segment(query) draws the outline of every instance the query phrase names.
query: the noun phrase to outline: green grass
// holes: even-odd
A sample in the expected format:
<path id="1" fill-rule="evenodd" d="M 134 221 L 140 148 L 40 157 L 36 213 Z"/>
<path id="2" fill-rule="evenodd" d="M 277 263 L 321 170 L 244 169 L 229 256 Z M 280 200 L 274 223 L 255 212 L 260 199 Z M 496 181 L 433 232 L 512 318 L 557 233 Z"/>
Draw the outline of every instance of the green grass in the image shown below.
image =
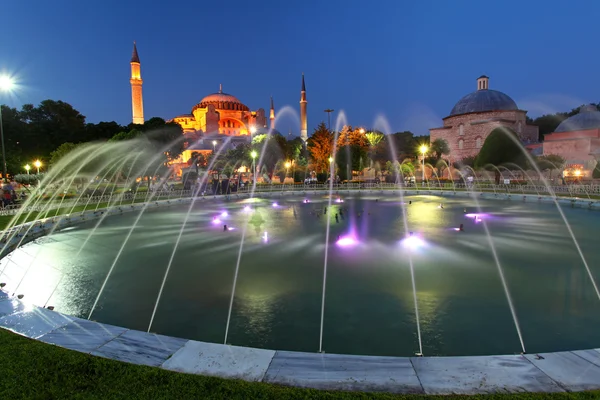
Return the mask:
<path id="1" fill-rule="evenodd" d="M 156 368 L 136 365 L 95 357 L 33 340 L 0 329 L 0 398 L 5 399 L 212 399 L 345 399 L 437 399 L 441 400 L 468 399 L 510 400 L 523 399 L 591 399 L 600 398 L 600 391 L 556 394 L 537 394 L 454 396 L 398 395 L 324 391 L 286 387 L 262 383 L 256 383 L 172 372 Z"/>

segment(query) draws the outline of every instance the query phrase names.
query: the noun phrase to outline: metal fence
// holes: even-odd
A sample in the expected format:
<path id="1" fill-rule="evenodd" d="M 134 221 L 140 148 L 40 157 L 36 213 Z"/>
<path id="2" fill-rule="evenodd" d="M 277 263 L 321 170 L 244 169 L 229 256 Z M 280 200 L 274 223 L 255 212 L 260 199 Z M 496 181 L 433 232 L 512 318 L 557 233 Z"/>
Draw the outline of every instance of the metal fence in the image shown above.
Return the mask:
<path id="1" fill-rule="evenodd" d="M 347 191 L 394 190 L 419 191 L 478 191 L 514 194 L 561 195 L 579 197 L 600 196 L 600 185 L 571 185 L 551 186 L 547 187 L 543 185 L 508 185 L 480 184 L 476 183 L 472 185 L 447 183 L 443 184 L 416 184 L 408 185 L 388 183 L 347 183 L 334 185 L 324 184 L 257 184 L 254 190 L 255 193 L 261 193 L 327 191 L 331 188 L 334 192 Z M 192 197 L 193 190 L 173 190 L 171 191 L 155 191 L 117 194 L 57 200 L 42 200 L 36 203 L 29 203 L 9 205 L 0 209 L 0 215 L 14 215 L 18 213 L 38 213 L 51 210 L 75 208 L 75 207 L 105 204 L 113 206 L 117 206 L 146 201 L 174 199 Z M 249 194 L 252 190 L 252 186 L 248 185 L 229 193 L 234 194 Z M 199 196 L 211 196 L 215 193 L 205 191 L 195 195 Z"/>

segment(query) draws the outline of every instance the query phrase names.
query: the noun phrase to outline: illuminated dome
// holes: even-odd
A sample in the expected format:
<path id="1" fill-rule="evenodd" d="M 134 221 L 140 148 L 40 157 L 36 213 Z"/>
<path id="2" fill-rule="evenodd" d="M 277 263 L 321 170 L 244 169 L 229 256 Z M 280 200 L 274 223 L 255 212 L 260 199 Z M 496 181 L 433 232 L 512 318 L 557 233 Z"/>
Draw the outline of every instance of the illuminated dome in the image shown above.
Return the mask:
<path id="1" fill-rule="evenodd" d="M 235 96 L 226 93 L 218 92 L 219 93 L 214 93 L 207 96 L 202 99 L 200 103 L 202 104 L 205 103 L 229 102 L 231 103 L 242 104 Z"/>
<path id="2" fill-rule="evenodd" d="M 568 118 L 561 123 L 559 125 L 554 132 L 567 132 L 594 129 L 600 128 L 600 112 L 595 105 L 591 104 L 590 105 L 582 106 L 579 113 L 573 116 Z"/>
<path id="3" fill-rule="evenodd" d="M 460 99 L 453 108 L 450 115 L 457 115 L 469 113 L 489 111 L 495 111 L 518 110 L 517 105 L 512 98 L 500 91 L 486 89 L 484 90 L 478 90 L 467 95 Z"/>
<path id="4" fill-rule="evenodd" d="M 236 110 L 243 111 L 247 111 L 250 109 L 242 103 L 239 99 L 232 95 L 222 92 L 222 86 L 220 86 L 219 92 L 211 94 L 203 98 L 194 108 L 204 108 L 211 104 L 215 106 L 216 109 Z"/>

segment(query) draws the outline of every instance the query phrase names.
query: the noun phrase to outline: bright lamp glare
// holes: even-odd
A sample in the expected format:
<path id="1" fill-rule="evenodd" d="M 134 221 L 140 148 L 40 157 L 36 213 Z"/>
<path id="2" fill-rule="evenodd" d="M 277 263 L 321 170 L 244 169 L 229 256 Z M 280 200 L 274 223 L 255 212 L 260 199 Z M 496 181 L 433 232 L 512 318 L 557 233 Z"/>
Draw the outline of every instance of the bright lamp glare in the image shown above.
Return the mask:
<path id="1" fill-rule="evenodd" d="M 11 91 L 14 87 L 14 81 L 11 76 L 6 75 L 2 75 L 1 77 L 0 75 L 0 90 L 5 91 Z"/>

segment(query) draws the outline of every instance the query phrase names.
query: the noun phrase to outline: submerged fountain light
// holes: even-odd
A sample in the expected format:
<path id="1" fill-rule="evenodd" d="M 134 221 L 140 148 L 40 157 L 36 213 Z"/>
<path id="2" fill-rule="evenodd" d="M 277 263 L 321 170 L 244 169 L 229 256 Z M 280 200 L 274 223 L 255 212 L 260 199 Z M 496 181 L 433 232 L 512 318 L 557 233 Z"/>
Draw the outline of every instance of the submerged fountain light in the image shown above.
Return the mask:
<path id="1" fill-rule="evenodd" d="M 278 207 L 278 203 L 277 202 L 273 202 L 272 206 L 274 207 Z"/>
<path id="2" fill-rule="evenodd" d="M 246 205 L 243 209 L 243 211 L 248 213 L 252 211 L 252 208 L 248 205 Z"/>
<path id="3" fill-rule="evenodd" d="M 336 243 L 338 246 L 343 247 L 350 247 L 355 245 L 358 243 L 356 239 L 354 237 L 350 236 L 341 236 L 343 237 L 339 237 Z"/>
<path id="4" fill-rule="evenodd" d="M 221 217 L 227 217 L 228 215 L 227 211 L 224 211 L 221 213 Z"/>
<path id="5" fill-rule="evenodd" d="M 263 238 L 263 240 L 265 243 L 268 242 L 268 233 L 265 231 L 262 238 Z"/>
<path id="6" fill-rule="evenodd" d="M 216 224 L 220 224 L 221 222 L 221 220 L 217 217 L 215 216 L 212 221 L 212 223 L 216 225 Z"/>
<path id="7" fill-rule="evenodd" d="M 339 198 L 337 198 L 336 201 L 338 203 L 343 203 L 343 199 Z"/>
<path id="8" fill-rule="evenodd" d="M 417 249 L 423 247 L 426 243 L 422 238 L 416 235 L 415 236 L 413 232 L 410 232 L 408 236 L 403 239 L 402 242 L 403 246 L 410 249 Z"/>

